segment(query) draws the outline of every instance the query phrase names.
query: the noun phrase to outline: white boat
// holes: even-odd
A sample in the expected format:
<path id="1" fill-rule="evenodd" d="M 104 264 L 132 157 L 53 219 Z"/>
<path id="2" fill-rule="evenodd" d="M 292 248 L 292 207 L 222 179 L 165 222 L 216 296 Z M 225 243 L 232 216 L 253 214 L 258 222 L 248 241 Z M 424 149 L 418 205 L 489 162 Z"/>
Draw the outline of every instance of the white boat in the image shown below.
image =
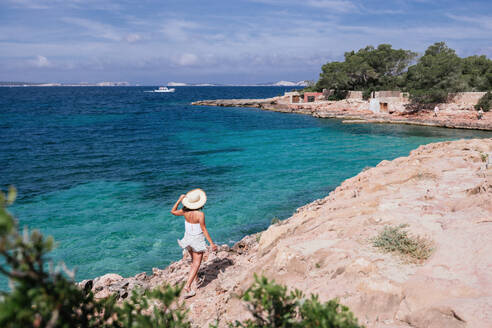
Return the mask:
<path id="1" fill-rule="evenodd" d="M 163 93 L 175 92 L 175 88 L 159 87 L 160 88 L 152 91 L 155 92 L 165 92 Z"/>

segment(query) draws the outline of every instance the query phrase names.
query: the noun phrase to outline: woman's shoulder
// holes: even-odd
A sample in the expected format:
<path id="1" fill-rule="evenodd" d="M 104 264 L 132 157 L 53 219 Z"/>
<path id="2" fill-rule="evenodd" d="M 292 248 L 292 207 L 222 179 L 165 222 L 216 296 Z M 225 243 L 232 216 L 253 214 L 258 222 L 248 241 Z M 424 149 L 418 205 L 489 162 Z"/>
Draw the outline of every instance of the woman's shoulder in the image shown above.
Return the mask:
<path id="1" fill-rule="evenodd" d="M 201 211 L 195 211 L 195 216 L 194 216 L 198 223 L 199 223 L 204 220 L 205 216 L 205 214 Z"/>
<path id="2" fill-rule="evenodd" d="M 185 213 L 184 218 L 185 216 L 186 221 L 195 221 L 203 219 L 205 216 L 203 212 L 195 210 L 196 211 L 190 211 Z"/>

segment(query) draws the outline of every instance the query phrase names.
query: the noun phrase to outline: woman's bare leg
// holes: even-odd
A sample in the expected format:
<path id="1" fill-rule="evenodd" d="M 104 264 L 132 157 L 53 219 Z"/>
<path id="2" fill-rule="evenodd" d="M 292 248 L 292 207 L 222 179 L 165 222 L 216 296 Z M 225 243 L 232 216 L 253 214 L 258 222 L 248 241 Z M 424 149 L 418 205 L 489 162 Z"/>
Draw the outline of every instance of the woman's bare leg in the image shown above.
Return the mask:
<path id="1" fill-rule="evenodd" d="M 197 276 L 198 271 L 202 260 L 203 254 L 203 253 L 190 252 L 192 253 L 192 262 L 189 274 L 188 279 L 185 285 L 185 291 L 189 291 L 191 287 L 191 285 Z"/>

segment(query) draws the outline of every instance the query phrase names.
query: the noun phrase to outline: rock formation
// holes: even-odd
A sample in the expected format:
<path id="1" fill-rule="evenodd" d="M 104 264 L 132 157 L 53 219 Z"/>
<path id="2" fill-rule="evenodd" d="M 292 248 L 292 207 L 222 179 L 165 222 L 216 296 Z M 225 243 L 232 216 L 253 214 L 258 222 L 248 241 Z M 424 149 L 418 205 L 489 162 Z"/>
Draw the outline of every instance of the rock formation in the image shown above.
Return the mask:
<path id="1" fill-rule="evenodd" d="M 299 288 L 307 294 L 317 293 L 324 302 L 335 297 L 349 307 L 365 327 L 492 327 L 492 168 L 487 159 L 492 156 L 492 139 L 476 139 L 429 144 L 412 151 L 409 156 L 383 162 L 344 182 L 326 197 L 299 208 L 293 216 L 269 227 L 266 231 L 246 237 L 231 248 L 223 245 L 218 252 L 208 254 L 199 272 L 199 286 L 196 296 L 186 300 L 193 322 L 199 327 L 204 327 L 219 318 L 222 326 L 228 321 L 248 317 L 243 303 L 236 297 L 253 282 L 253 273 L 262 274 L 292 288 Z M 92 289 L 98 297 L 105 297 L 111 293 L 118 293 L 123 299 L 134 286 L 148 288 L 162 284 L 184 282 L 189 268 L 189 258 L 185 257 L 162 270 L 154 269 L 152 275 L 141 273 L 129 279 L 112 274 L 94 279 Z M 433 252 L 429 259 L 421 262 L 409 261 L 395 254 L 382 252 L 373 246 L 372 239 L 387 226 L 396 226 L 406 224 L 410 233 L 432 241 Z M 86 281 L 80 284 L 90 287 Z"/>
<path id="2" fill-rule="evenodd" d="M 283 96 L 264 99 L 226 99 L 208 100 L 193 102 L 192 105 L 232 107 L 253 107 L 262 109 L 272 111 L 310 115 L 320 118 L 331 118 L 342 119 L 346 123 L 381 123 L 404 124 L 444 127 L 451 128 L 472 129 L 492 131 L 492 111 L 484 114 L 480 120 L 478 119 L 477 112 L 470 107 L 466 111 L 454 103 L 439 105 L 441 109 L 438 116 L 434 117 L 433 111 L 429 110 L 422 110 L 414 112 L 410 111 L 398 111 L 390 113 L 374 113 L 369 110 L 369 102 L 364 100 L 356 99 L 346 99 L 338 101 L 321 101 L 302 103 L 290 103 L 288 96 Z"/>

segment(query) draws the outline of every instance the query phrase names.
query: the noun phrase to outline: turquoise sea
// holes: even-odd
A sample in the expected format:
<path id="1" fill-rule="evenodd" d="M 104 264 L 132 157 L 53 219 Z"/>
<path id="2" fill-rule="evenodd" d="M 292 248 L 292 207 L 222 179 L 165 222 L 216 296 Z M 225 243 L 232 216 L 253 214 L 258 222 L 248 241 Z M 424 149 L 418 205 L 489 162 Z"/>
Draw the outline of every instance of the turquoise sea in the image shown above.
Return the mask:
<path id="1" fill-rule="evenodd" d="M 32 87 L 28 88 L 0 88 L 0 188 L 4 190 L 11 184 L 19 189 L 19 199 L 11 209 L 22 224 L 54 236 L 59 245 L 51 255 L 55 262 L 62 260 L 71 268 L 77 268 L 77 281 L 112 272 L 127 276 L 167 265 L 182 255 L 175 240 L 183 235 L 183 220 L 171 215 L 169 210 L 180 194 L 198 186 L 208 193 L 208 202 L 205 208 L 207 224 L 213 239 L 218 243 L 232 244 L 244 236 L 267 228 L 273 218 L 287 219 L 299 206 L 325 196 L 345 179 L 382 160 L 404 156 L 419 145 L 437 141 L 476 137 L 492 137 L 492 133 L 415 126 L 343 124 L 339 120 L 317 119 L 309 116 L 269 112 L 248 108 L 195 107 L 188 104 L 194 100 L 224 98 L 256 98 L 276 96 L 291 88 L 269 87 L 178 87 L 174 94 L 144 93 L 155 87 L 55 87 L 47 88 Z"/>

